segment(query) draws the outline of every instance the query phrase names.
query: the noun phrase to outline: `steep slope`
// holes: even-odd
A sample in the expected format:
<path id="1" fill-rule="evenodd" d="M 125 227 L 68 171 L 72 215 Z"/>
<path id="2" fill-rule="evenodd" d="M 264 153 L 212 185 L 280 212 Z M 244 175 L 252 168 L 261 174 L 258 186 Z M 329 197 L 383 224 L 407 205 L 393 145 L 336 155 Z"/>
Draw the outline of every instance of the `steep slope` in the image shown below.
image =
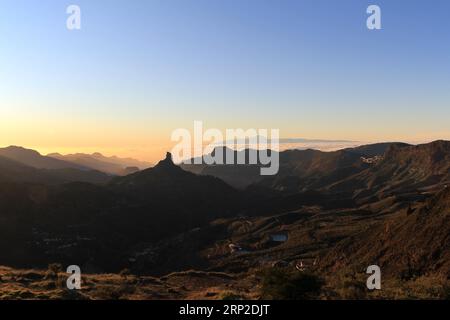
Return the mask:
<path id="1" fill-rule="evenodd" d="M 361 270 L 372 264 L 379 265 L 384 275 L 400 277 L 407 279 L 428 273 L 440 273 L 448 276 L 450 272 L 450 189 L 448 186 L 428 200 L 417 209 L 401 210 L 391 218 L 354 236 L 344 240 L 324 259 L 324 263 L 333 268 L 343 268 L 351 266 Z"/>
<path id="2" fill-rule="evenodd" d="M 311 189 L 319 189 L 327 185 L 363 170 L 367 168 L 367 164 L 361 161 L 360 155 L 345 150 L 341 150 L 333 152 L 323 152 L 315 150 L 293 150 L 280 153 L 280 168 L 279 173 L 275 176 L 266 178 L 259 183 L 258 186 L 263 186 L 268 188 L 290 193 L 294 193 Z"/>
<path id="3" fill-rule="evenodd" d="M 344 149 L 347 151 L 358 154 L 361 156 L 367 157 L 371 157 L 384 155 L 387 150 L 392 147 L 400 147 L 409 146 L 408 144 L 399 142 L 387 142 L 385 143 L 380 143 L 364 145 L 352 148 Z"/>
<path id="4" fill-rule="evenodd" d="M 356 175 L 350 176 L 330 186 L 328 189 L 332 191 L 340 191 L 344 190 L 352 191 L 356 197 L 363 199 L 363 198 L 376 195 L 379 198 L 397 194 L 402 194 L 410 192 L 429 191 L 439 189 L 442 185 L 450 182 L 450 141 L 436 141 L 431 143 L 414 146 L 394 145 L 389 148 L 381 161 Z"/>
<path id="5" fill-rule="evenodd" d="M 0 181 L 11 181 L 24 182 L 22 181 L 37 182 L 42 181 L 43 176 L 39 174 L 39 171 L 34 168 L 25 165 L 19 162 L 0 156 Z"/>

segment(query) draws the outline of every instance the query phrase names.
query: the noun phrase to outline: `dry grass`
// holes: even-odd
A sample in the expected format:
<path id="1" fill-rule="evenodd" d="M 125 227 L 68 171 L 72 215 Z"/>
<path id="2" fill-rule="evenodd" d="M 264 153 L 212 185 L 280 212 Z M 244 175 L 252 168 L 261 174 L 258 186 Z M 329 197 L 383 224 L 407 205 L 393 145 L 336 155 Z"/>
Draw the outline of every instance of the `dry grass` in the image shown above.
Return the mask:
<path id="1" fill-rule="evenodd" d="M 377 290 L 369 291 L 366 286 L 367 275 L 363 273 L 349 272 L 344 271 L 332 276 L 327 277 L 327 285 L 323 294 L 326 299 L 372 299 L 395 300 L 401 299 L 414 300 L 424 299 L 428 300 L 433 299 L 450 299 L 450 282 L 447 277 L 441 274 L 437 274 L 422 276 L 406 281 L 394 278 L 382 279 L 382 290 Z"/>
<path id="2" fill-rule="evenodd" d="M 233 275 L 225 273 L 215 272 L 189 271 L 173 273 L 160 278 L 144 276 L 113 274 L 90 274 L 82 276 L 82 289 L 73 291 L 66 288 L 65 283 L 68 275 L 61 272 L 56 274 L 47 270 L 20 270 L 0 266 L 0 300 L 20 300 L 24 299 L 43 300 L 56 300 L 60 299 L 75 300 L 79 299 L 100 300 L 159 300 L 163 299 L 218 300 L 259 299 L 261 295 L 261 278 L 257 276 L 258 272 L 253 270 L 246 274 Z M 325 284 L 317 299 L 450 299 L 450 284 L 448 279 L 441 275 L 433 275 L 423 276 L 407 281 L 392 279 L 382 279 L 382 290 L 368 291 L 365 285 L 367 277 L 364 273 L 343 272 L 325 277 Z"/>
<path id="3" fill-rule="evenodd" d="M 161 278 L 142 276 L 114 274 L 90 274 L 82 276 L 82 290 L 67 290 L 66 281 L 68 275 L 62 272 L 55 274 L 46 270 L 22 270 L 5 267 L 0 267 L 0 299 L 6 300 L 37 299 L 51 300 L 58 299 L 67 299 L 74 300 L 79 299 L 112 300 L 124 299 L 129 300 L 181 299 L 221 299 L 225 297 L 236 296 L 252 299 L 256 298 L 255 293 L 250 290 L 254 285 L 245 281 L 237 280 L 232 276 L 225 273 L 190 271 L 173 273 Z M 245 294 L 238 294 L 230 288 L 235 288 Z"/>

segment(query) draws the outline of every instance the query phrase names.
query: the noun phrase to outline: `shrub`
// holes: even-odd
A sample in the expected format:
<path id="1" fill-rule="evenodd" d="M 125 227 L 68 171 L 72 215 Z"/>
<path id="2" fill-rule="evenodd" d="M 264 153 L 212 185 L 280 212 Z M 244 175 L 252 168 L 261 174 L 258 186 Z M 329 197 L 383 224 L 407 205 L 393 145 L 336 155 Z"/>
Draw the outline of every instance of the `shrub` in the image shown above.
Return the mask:
<path id="1" fill-rule="evenodd" d="M 51 263 L 53 264 L 49 264 L 48 267 L 47 276 L 53 278 L 57 278 L 59 273 L 62 272 L 63 268 L 61 264 L 57 263 Z"/>
<path id="2" fill-rule="evenodd" d="M 122 278 L 127 279 L 130 274 L 131 276 L 131 272 L 130 269 L 126 268 L 125 268 L 121 270 L 119 274 Z"/>
<path id="3" fill-rule="evenodd" d="M 301 272 L 288 272 L 277 268 L 266 270 L 263 274 L 261 293 L 262 299 L 287 300 L 295 300 L 318 299 L 324 284 L 323 280 L 319 277 L 311 273 Z"/>

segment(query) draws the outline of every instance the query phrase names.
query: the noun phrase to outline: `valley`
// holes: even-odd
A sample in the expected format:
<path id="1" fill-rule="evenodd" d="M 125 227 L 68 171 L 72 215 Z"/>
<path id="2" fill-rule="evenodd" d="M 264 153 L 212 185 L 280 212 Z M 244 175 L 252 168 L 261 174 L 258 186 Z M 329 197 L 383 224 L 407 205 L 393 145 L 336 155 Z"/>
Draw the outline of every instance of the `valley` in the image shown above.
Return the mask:
<path id="1" fill-rule="evenodd" d="M 178 166 L 173 163 L 170 154 L 153 167 L 122 176 L 113 176 L 99 182 L 60 179 L 60 168 L 49 169 L 50 175 L 14 159 L 0 157 L 0 265 L 8 266 L 0 270 L 0 297 L 82 299 L 167 299 L 278 298 L 267 284 L 271 277 L 304 277 L 311 275 L 320 279 L 320 292 L 304 297 L 313 299 L 374 298 L 444 298 L 448 295 L 450 268 L 450 141 L 437 141 L 415 146 L 399 143 L 370 145 L 330 152 L 310 150 L 281 151 L 279 175 L 260 178 L 256 165 Z M 61 284 L 65 276 L 61 270 L 51 273 L 49 265 L 67 266 L 71 264 L 79 265 L 83 273 L 83 289 L 76 293 L 65 290 Z M 365 288 L 365 269 L 372 264 L 379 265 L 383 273 L 383 290 L 371 293 Z"/>

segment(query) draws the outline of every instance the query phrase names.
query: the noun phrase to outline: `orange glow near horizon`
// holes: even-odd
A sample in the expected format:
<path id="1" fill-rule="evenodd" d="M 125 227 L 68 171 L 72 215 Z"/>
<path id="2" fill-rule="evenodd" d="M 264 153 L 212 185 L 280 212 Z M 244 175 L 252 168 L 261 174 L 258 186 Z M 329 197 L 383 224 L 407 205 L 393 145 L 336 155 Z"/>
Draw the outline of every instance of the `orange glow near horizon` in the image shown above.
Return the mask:
<path id="1" fill-rule="evenodd" d="M 8 117 L 0 118 L 0 147 L 14 145 L 36 150 L 44 155 L 51 153 L 69 154 L 74 153 L 89 153 L 99 152 L 107 156 L 129 157 L 154 163 L 164 158 L 166 152 L 171 150 L 176 143 L 171 141 L 172 131 L 178 128 L 185 128 L 192 132 L 193 128 L 193 120 L 174 115 L 173 118 L 165 117 L 150 119 L 144 117 L 140 119 L 111 119 L 107 117 L 94 119 L 60 115 L 59 117 L 42 114 L 19 114 L 11 109 Z M 413 143 L 424 143 L 439 139 L 450 140 L 450 131 L 434 131 L 425 129 L 411 133 L 409 126 L 400 126 L 382 129 L 369 127 L 362 128 L 361 124 L 357 126 L 347 126 L 337 123 L 332 127 L 323 122 L 293 124 L 286 121 L 264 121 L 250 118 L 245 121 L 244 119 L 223 119 L 219 121 L 210 120 L 204 122 L 204 130 L 215 127 L 224 132 L 228 128 L 280 128 L 280 136 L 286 138 L 299 138 L 333 140 L 346 140 L 367 143 L 394 141 Z"/>

